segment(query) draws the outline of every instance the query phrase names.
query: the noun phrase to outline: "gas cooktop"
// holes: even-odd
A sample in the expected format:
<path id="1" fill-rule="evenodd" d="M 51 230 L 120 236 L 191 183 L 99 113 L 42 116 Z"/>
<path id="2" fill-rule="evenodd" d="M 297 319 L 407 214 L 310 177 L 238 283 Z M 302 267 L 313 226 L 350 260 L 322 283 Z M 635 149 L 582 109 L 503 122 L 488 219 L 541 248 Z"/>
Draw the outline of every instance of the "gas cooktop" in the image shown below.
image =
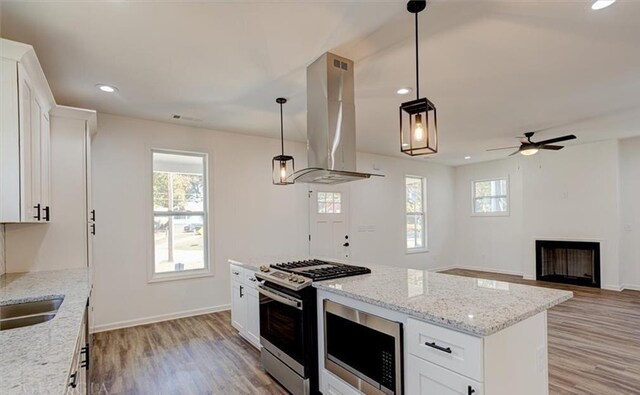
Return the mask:
<path id="1" fill-rule="evenodd" d="M 351 276 L 371 273 L 370 269 L 365 267 L 355 266 L 332 262 L 324 261 L 316 259 L 312 259 L 276 264 L 272 264 L 271 267 L 283 271 L 303 276 L 309 278 L 314 281 L 319 281 L 324 280 Z"/>

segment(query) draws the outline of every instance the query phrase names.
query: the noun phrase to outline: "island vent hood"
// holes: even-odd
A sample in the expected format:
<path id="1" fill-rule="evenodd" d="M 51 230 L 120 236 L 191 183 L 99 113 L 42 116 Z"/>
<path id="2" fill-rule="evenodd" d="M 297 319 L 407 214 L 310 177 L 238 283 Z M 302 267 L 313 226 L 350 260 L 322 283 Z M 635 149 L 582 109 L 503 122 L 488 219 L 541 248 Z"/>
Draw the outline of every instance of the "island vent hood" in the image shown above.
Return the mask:
<path id="1" fill-rule="evenodd" d="M 307 129 L 308 167 L 294 173 L 295 182 L 325 184 L 337 184 L 369 178 L 373 176 L 383 176 L 377 174 L 361 173 L 356 171 L 356 139 L 354 89 L 354 65 L 352 61 L 327 52 L 311 64 L 307 69 Z"/>

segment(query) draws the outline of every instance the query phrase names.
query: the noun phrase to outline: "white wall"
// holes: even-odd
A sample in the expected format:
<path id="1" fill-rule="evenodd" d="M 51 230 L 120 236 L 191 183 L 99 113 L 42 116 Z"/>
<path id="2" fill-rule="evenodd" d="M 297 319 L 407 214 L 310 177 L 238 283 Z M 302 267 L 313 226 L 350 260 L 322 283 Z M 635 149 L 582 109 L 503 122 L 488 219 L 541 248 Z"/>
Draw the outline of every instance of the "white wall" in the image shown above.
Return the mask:
<path id="1" fill-rule="evenodd" d="M 620 257 L 621 267 L 621 283 L 624 288 L 640 290 L 640 138 L 620 140 L 619 150 L 620 158 L 621 213 Z"/>
<path id="2" fill-rule="evenodd" d="M 97 330 L 183 314 L 226 308 L 230 300 L 228 258 L 266 255 L 305 254 L 307 247 L 307 200 L 304 185 L 296 185 L 292 189 L 271 185 L 271 159 L 279 150 L 279 142 L 275 140 L 213 131 L 108 115 L 98 115 L 99 131 L 93 142 L 93 189 L 94 203 L 98 216 L 98 230 L 94 244 L 95 283 L 94 288 L 94 308 Z M 151 260 L 151 163 L 150 152 L 151 148 L 159 148 L 203 152 L 209 154 L 210 194 L 210 254 L 213 276 L 148 284 L 148 270 Z M 303 157 L 304 147 L 300 144 L 287 144 L 287 149 L 297 158 Z"/>
<path id="3" fill-rule="evenodd" d="M 535 239 L 558 239 L 593 240 L 601 242 L 602 287 L 616 289 L 620 286 L 619 231 L 619 199 L 618 144 L 615 139 L 602 142 L 570 146 L 559 152 L 543 152 L 531 157 L 516 157 L 503 160 L 463 166 L 456 169 L 457 201 L 456 220 L 457 265 L 511 273 L 523 273 L 526 278 L 535 278 Z M 511 182 L 511 215 L 507 217 L 470 217 L 470 192 L 464 192 L 470 189 L 470 180 L 488 178 L 509 175 Z"/>
<path id="4" fill-rule="evenodd" d="M 523 275 L 523 251 L 522 236 L 523 232 L 522 185 L 522 174 L 519 157 L 456 167 L 455 171 L 456 179 L 455 193 L 456 239 L 456 255 L 455 262 L 458 267 L 520 275 Z M 485 179 L 508 177 L 510 194 L 509 199 L 510 214 L 506 216 L 472 216 L 472 182 Z"/>
<path id="5" fill-rule="evenodd" d="M 350 222 L 351 256 L 352 260 L 395 266 L 428 269 L 447 267 L 451 266 L 454 256 L 454 181 L 455 173 L 452 167 L 415 160 L 409 160 L 362 153 L 357 153 L 358 171 L 363 171 L 384 174 L 385 178 L 374 178 L 364 181 L 350 183 Z M 405 175 L 425 176 L 427 183 L 427 252 L 406 254 L 405 201 Z"/>
<path id="6" fill-rule="evenodd" d="M 0 224 L 0 275 L 4 274 L 6 270 L 5 265 L 5 226 L 4 224 Z"/>

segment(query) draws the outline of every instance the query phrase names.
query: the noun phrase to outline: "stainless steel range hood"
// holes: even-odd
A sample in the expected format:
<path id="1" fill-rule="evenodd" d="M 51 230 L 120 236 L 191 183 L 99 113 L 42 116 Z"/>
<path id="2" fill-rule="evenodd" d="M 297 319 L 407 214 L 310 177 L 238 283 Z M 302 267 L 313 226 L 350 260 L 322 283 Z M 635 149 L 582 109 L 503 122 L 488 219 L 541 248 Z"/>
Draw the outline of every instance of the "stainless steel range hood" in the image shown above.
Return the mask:
<path id="1" fill-rule="evenodd" d="M 361 173 L 356 171 L 356 142 L 354 88 L 354 65 L 352 61 L 327 52 L 314 62 L 307 69 L 307 107 L 308 167 L 298 171 L 294 174 L 295 182 L 327 184 L 336 184 L 370 178 L 372 176 L 383 176 L 377 174 Z"/>

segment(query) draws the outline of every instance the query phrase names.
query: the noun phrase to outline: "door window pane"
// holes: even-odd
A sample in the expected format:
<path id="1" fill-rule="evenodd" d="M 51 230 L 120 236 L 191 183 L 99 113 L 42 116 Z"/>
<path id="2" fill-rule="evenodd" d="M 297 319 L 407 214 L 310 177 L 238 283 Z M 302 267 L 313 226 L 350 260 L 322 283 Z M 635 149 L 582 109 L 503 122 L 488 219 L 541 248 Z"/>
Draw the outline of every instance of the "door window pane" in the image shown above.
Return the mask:
<path id="1" fill-rule="evenodd" d="M 341 214 L 341 192 L 317 192 L 317 213 L 322 214 Z"/>

